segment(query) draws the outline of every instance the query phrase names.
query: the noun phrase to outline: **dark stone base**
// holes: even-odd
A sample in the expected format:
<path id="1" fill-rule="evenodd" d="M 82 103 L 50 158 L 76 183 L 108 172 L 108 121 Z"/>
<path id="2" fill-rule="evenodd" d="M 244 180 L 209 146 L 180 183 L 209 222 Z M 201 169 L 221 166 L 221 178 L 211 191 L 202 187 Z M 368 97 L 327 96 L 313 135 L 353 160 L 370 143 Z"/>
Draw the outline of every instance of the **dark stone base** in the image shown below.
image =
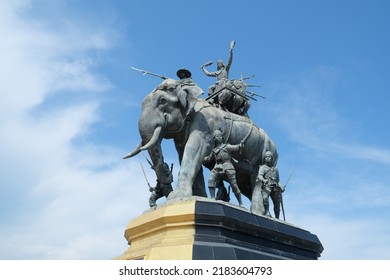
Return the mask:
<path id="1" fill-rule="evenodd" d="M 320 257 L 323 247 L 317 236 L 305 230 L 296 227 L 275 219 L 255 215 L 243 210 L 224 204 L 214 202 L 202 201 L 196 201 L 195 206 L 195 237 L 193 247 L 192 260 L 205 260 L 209 259 L 220 260 L 259 260 L 264 259 L 271 260 L 282 259 L 315 260 Z"/>

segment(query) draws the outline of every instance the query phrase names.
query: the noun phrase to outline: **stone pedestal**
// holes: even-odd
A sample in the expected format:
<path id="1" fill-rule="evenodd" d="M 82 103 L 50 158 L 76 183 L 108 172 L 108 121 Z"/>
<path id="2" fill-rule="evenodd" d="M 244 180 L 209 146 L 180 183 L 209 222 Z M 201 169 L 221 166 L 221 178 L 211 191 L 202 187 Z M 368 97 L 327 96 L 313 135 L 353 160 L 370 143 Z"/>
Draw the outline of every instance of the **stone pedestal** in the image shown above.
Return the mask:
<path id="1" fill-rule="evenodd" d="M 246 210 L 227 203 L 194 197 L 190 199 L 166 203 L 154 210 L 150 210 L 139 217 L 129 222 L 125 231 L 125 236 L 130 246 L 123 254 L 115 259 L 128 260 L 132 259 L 169 260 L 205 260 L 209 259 L 220 260 L 249 260 L 272 259 L 287 259 L 314 260 L 318 258 L 323 250 L 323 246 L 316 235 L 285 222 L 276 219 L 255 215 Z"/>

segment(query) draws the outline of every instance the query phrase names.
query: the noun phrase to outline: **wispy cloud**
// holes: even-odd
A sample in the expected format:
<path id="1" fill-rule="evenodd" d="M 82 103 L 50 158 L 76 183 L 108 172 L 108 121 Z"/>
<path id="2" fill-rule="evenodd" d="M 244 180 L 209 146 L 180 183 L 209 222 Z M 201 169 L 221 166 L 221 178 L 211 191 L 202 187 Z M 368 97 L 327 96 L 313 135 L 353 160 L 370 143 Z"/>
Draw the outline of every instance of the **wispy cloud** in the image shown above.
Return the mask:
<path id="1" fill-rule="evenodd" d="M 319 67 L 296 76 L 294 81 L 281 84 L 274 84 L 274 94 L 281 100 L 273 111 L 272 115 L 276 116 L 277 123 L 283 127 L 288 133 L 288 135 L 293 141 L 314 152 L 324 154 L 339 154 L 346 158 L 367 160 L 390 165 L 390 149 L 383 147 L 376 147 L 353 138 L 354 127 L 345 119 L 339 114 L 336 108 L 341 108 L 335 105 L 335 89 L 342 77 L 342 72 L 336 69 L 324 67 Z"/>
<path id="2" fill-rule="evenodd" d="M 2 22 L 0 29 L 2 36 L 2 43 L 0 47 L 0 51 L 4 54 L 0 71 L 3 78 L 1 89 L 3 101 L 2 111 L 6 117 L 10 113 L 21 112 L 16 109 L 23 110 L 35 106 L 44 100 L 47 95 L 58 90 L 74 90 L 101 91 L 110 86 L 108 82 L 94 74 L 92 66 L 97 62 L 94 55 L 97 51 L 106 49 L 113 43 L 108 30 L 101 31 L 98 27 L 89 34 L 87 29 L 83 30 L 82 25 L 69 26 L 60 23 L 53 25 L 40 19 L 28 20 L 21 18 L 21 11 L 29 8 L 28 1 L 14 1 L 10 4 L 2 2 Z M 103 41 L 107 43 L 96 44 L 96 41 Z"/>
<path id="3" fill-rule="evenodd" d="M 296 159 L 300 165 L 288 190 L 284 195 L 288 221 L 316 234 L 324 245 L 323 259 L 388 259 L 389 255 L 385 248 L 389 245 L 388 236 L 390 229 L 387 222 L 390 194 L 388 186 L 389 173 L 385 170 L 390 164 L 390 150 L 386 147 L 374 146 L 356 133 L 356 123 L 343 117 L 344 111 L 337 102 L 338 86 L 342 83 L 343 75 L 342 71 L 327 67 L 319 67 L 297 75 L 289 81 L 275 84 L 273 90 L 279 101 L 269 112 L 275 124 L 285 130 L 288 143 L 302 148 Z M 375 241 L 366 236 L 375 236 Z"/>
<path id="4" fill-rule="evenodd" d="M 330 147 L 336 152 L 342 152 L 346 156 L 352 158 L 364 160 L 374 161 L 380 163 L 387 164 L 385 165 L 390 165 L 390 150 L 385 148 L 379 147 L 373 147 L 368 145 L 360 144 L 353 143 L 348 145 L 346 144 L 343 145 L 339 143 L 335 143 Z"/>
<path id="5" fill-rule="evenodd" d="M 0 1 L 0 25 L 2 62 L 0 66 L 0 95 L 2 99 L 0 103 L 0 259 L 107 259 L 120 254 L 127 246 L 122 234 L 127 222 L 147 209 L 148 190 L 136 158 L 122 162 L 121 158 L 127 151 L 108 145 L 97 144 L 96 126 L 106 117 L 102 96 L 116 86 L 101 72 L 101 67 L 120 38 L 120 26 L 110 26 L 113 14 L 107 17 L 89 14 L 86 10 L 80 15 L 63 1 Z M 369 173 L 376 167 L 367 170 L 349 168 L 348 164 L 367 161 L 388 166 L 390 161 L 389 148 L 373 146 L 353 136 L 353 128 L 335 107 L 334 89 L 343 73 L 336 69 L 320 67 L 314 70 L 298 75 L 288 83 L 278 83 L 273 90 L 279 101 L 267 111 L 273 123 L 286 131 L 286 138 L 309 152 L 307 159 L 311 165 L 306 172 L 297 171 L 286 194 L 287 220 L 318 235 L 325 247 L 324 258 L 344 258 L 353 255 L 357 258 L 371 258 L 387 256 L 389 229 L 378 217 L 387 217 L 383 210 L 388 208 L 389 194 L 386 177 L 375 181 Z M 332 159 L 335 155 L 347 159 L 335 168 Z M 166 153 L 168 162 L 176 161 L 176 152 Z M 45 6 L 44 12 L 37 13 L 37 4 Z M 359 212 L 359 216 L 348 215 L 353 211 Z M 153 183 L 154 173 L 147 173 Z M 323 161 L 316 159 L 318 155 L 327 159 Z M 385 173 L 380 169 L 375 176 Z"/>
<path id="6" fill-rule="evenodd" d="M 108 245 L 107 240 L 121 240 L 125 224 L 132 215 L 140 214 L 140 209 L 146 209 L 147 187 L 136 191 L 136 186 L 145 184 L 138 179 L 139 167 L 133 162 L 124 162 L 120 159 L 124 152 L 114 147 L 97 145 L 90 134 L 90 126 L 99 121 L 101 101 L 96 93 L 106 91 L 113 86 L 106 78 L 98 75 L 96 69 L 101 62 L 97 53 L 110 49 L 115 41 L 112 34 L 80 20 L 74 20 L 70 15 L 62 14 L 63 22 L 45 21 L 38 17 L 23 17 L 31 6 L 29 1 L 1 1 L 0 15 L 2 42 L 0 49 L 4 59 L 0 66 L 1 83 L 0 90 L 2 101 L 0 105 L 0 156 L 2 168 L 0 172 L 1 209 L 0 222 L 0 258 L 49 259 L 60 259 L 111 258 L 114 251 L 119 255 L 125 248 L 126 242 Z M 53 102 L 57 97 L 64 98 L 66 102 Z M 128 218 L 122 213 L 128 213 Z"/>
<path id="7" fill-rule="evenodd" d="M 326 215 L 319 213 L 310 213 L 299 217 L 295 217 L 299 225 L 318 236 L 324 248 L 321 259 L 328 260 L 337 260 L 350 259 L 354 260 L 373 259 L 389 259 L 390 255 L 387 249 L 389 246 L 388 235 L 390 232 L 390 228 L 388 224 L 382 222 L 380 218 L 374 219 L 361 218 L 359 219 L 347 219 L 342 216 L 338 217 Z"/>

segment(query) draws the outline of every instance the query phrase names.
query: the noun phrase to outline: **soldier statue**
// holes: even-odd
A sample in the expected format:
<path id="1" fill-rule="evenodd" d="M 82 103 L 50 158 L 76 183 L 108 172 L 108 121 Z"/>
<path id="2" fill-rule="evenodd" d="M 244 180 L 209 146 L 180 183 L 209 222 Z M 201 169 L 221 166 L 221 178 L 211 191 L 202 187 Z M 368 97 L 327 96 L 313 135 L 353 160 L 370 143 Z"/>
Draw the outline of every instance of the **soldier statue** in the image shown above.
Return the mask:
<path id="1" fill-rule="evenodd" d="M 215 164 L 212 170 L 208 181 L 208 185 L 211 198 L 215 199 L 215 188 L 221 185 L 217 183 L 222 179 L 226 181 L 230 184 L 240 206 L 243 207 L 241 193 L 238 187 L 236 180 L 236 174 L 235 169 L 231 161 L 231 152 L 238 151 L 243 148 L 243 142 L 237 145 L 225 144 L 221 130 L 216 130 L 213 135 L 213 139 L 215 144 L 211 154 L 203 159 L 206 163 L 214 160 Z"/>
<path id="2" fill-rule="evenodd" d="M 206 70 L 206 66 L 208 66 L 212 64 L 212 62 L 205 63 L 205 64 L 201 66 L 201 69 L 207 76 L 216 77 L 217 80 L 216 83 L 209 87 L 208 92 L 209 97 L 211 95 L 216 91 L 216 87 L 220 84 L 222 88 L 227 81 L 228 81 L 229 71 L 232 63 L 233 57 L 233 50 L 235 43 L 233 40 L 230 44 L 230 47 L 228 60 L 226 65 L 224 65 L 223 61 L 219 59 L 217 62 L 217 71 L 211 72 L 210 72 Z"/>
<path id="3" fill-rule="evenodd" d="M 157 206 L 156 202 L 158 199 L 164 197 L 162 196 L 168 197 L 169 193 L 173 191 L 173 189 L 171 183 L 173 182 L 173 178 L 172 173 L 173 166 L 172 164 L 170 169 L 168 165 L 168 164 L 164 162 L 163 167 L 163 182 L 160 182 L 158 178 L 156 181 L 156 185 L 154 188 L 150 187 L 150 189 L 151 195 L 149 199 L 149 203 L 150 207 L 154 207 Z"/>
<path id="4" fill-rule="evenodd" d="M 279 172 L 276 166 L 274 166 L 273 156 L 271 152 L 267 151 L 264 156 L 265 164 L 260 167 L 259 172 L 257 178 L 262 184 L 261 190 L 265 212 L 264 214 L 270 216 L 269 209 L 269 196 L 272 199 L 274 207 L 274 213 L 276 218 L 279 219 L 280 212 L 280 208 L 282 197 L 282 193 L 284 190 L 280 182 L 279 177 Z"/>
<path id="5" fill-rule="evenodd" d="M 184 68 L 180 69 L 176 72 L 177 76 L 180 80 L 178 81 L 183 84 L 192 84 L 194 83 L 191 77 L 192 77 L 192 73 L 188 70 Z"/>

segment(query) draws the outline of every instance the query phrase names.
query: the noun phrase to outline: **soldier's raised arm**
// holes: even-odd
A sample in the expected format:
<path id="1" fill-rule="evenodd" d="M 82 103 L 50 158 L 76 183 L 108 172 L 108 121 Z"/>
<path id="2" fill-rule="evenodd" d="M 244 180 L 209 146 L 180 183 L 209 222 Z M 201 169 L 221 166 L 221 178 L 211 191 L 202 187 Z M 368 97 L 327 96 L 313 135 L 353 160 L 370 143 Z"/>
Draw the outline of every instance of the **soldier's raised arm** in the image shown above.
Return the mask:
<path id="1" fill-rule="evenodd" d="M 214 77 L 217 76 L 218 73 L 216 72 L 210 72 L 205 68 L 208 66 L 214 63 L 212 61 L 208 61 L 208 62 L 204 64 L 201 66 L 201 70 L 208 76 Z"/>
<path id="2" fill-rule="evenodd" d="M 233 55 L 233 49 L 235 45 L 235 41 L 231 41 L 230 46 L 229 55 L 228 60 L 226 66 L 226 70 L 229 71 L 230 69 L 231 63 L 232 65 Z"/>

